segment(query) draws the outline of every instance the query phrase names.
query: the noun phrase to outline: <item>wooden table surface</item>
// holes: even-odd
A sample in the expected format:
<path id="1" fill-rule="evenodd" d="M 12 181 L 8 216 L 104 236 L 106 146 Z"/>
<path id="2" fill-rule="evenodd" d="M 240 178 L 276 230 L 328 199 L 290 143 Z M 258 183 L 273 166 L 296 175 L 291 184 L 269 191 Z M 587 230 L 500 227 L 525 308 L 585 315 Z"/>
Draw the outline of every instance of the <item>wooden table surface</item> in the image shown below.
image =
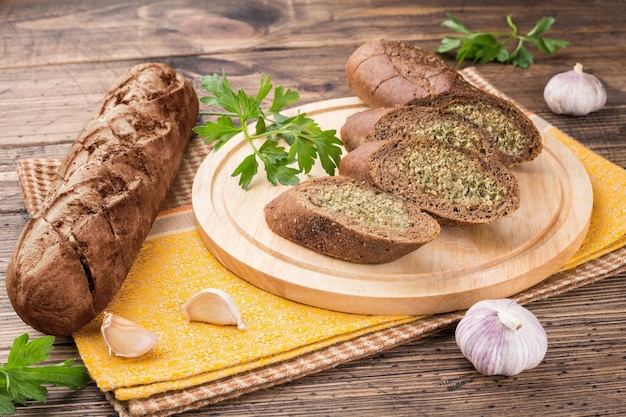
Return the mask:
<path id="1" fill-rule="evenodd" d="M 4 289 L 7 262 L 27 217 L 16 173 L 16 159 L 31 157 L 63 157 L 113 81 L 135 63 L 153 61 L 167 62 L 199 85 L 198 76 L 225 70 L 232 84 L 253 89 L 261 72 L 269 73 L 275 83 L 300 91 L 302 104 L 352 95 L 343 77 L 345 61 L 353 50 L 367 40 L 381 38 L 410 41 L 432 51 L 450 31 L 440 25 L 448 10 L 464 21 L 471 30 L 507 31 L 505 16 L 510 13 L 522 31 L 527 31 L 545 14 L 557 18 L 548 36 L 570 40 L 570 47 L 549 57 L 537 51 L 535 63 L 526 70 L 498 64 L 478 65 L 478 70 L 503 92 L 621 167 L 626 166 L 626 20 L 623 0 L 510 2 L 500 1 L 467 2 L 463 1 L 356 0 L 192 1 L 1 0 L 0 5 L 0 280 L 0 362 L 5 362 L 12 339 L 25 332 L 38 336 L 14 314 Z M 335 415 L 350 416 L 379 415 L 444 416 L 451 415 L 626 416 L 626 276 L 622 274 L 529 306 L 545 326 L 550 346 L 541 366 L 514 377 L 490 377 L 478 375 L 456 347 L 452 329 L 337 368 L 237 398 L 186 415 L 254 416 Z M 542 98 L 543 87 L 552 75 L 572 68 L 577 61 L 603 80 L 608 94 L 607 106 L 599 112 L 577 118 L 551 114 Z M 71 415 L 112 416 L 116 414 L 93 382 L 78 392 L 52 387 L 46 404 L 34 403 L 18 408 L 18 415 Z M 57 338 L 52 362 L 78 356 L 71 338 Z"/>

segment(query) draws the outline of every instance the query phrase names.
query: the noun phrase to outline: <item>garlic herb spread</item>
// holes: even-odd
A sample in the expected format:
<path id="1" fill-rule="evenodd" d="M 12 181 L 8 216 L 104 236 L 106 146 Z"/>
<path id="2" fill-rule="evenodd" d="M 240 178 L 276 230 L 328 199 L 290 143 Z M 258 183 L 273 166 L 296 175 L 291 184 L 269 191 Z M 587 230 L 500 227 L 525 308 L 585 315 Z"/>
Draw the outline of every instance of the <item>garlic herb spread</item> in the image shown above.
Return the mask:
<path id="1" fill-rule="evenodd" d="M 424 147 L 418 151 L 406 149 L 399 159 L 398 166 L 401 171 L 410 172 L 412 177 L 423 189 L 423 193 L 437 196 L 442 196 L 467 207 L 492 207 L 506 195 L 506 190 L 494 179 L 482 172 L 475 162 L 460 153 L 444 147 Z"/>
<path id="2" fill-rule="evenodd" d="M 451 106 L 448 110 L 463 116 L 488 130 L 495 138 L 497 147 L 504 153 L 515 156 L 522 155 L 526 146 L 526 140 L 522 132 L 516 129 L 509 118 L 504 114 L 482 103 L 473 103 L 469 105 L 458 104 Z"/>
<path id="3" fill-rule="evenodd" d="M 413 224 L 410 218 L 407 214 L 401 201 L 391 198 L 386 194 L 358 187 L 353 184 L 341 184 L 327 187 L 310 196 L 310 200 L 314 205 L 338 212 L 347 217 L 360 221 L 377 228 L 384 228 L 397 230 L 410 228 Z"/>
<path id="4" fill-rule="evenodd" d="M 441 142 L 448 143 L 456 147 L 474 149 L 478 148 L 480 141 L 480 139 L 476 133 L 456 123 L 445 121 L 434 123 L 426 121 L 418 121 L 414 127 L 413 127 L 415 134 L 424 134 Z"/>

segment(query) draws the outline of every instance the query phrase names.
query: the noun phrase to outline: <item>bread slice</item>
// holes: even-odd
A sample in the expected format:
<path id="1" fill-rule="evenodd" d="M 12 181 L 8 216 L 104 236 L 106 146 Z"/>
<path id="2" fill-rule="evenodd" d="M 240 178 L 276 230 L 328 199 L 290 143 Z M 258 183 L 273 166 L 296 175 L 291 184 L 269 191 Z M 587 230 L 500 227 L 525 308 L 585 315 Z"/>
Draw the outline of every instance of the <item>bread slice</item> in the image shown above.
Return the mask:
<path id="1" fill-rule="evenodd" d="M 509 166 L 533 160 L 542 152 L 542 139 L 538 130 L 529 118 L 518 108 L 513 104 L 492 94 L 476 89 L 474 93 L 452 94 L 446 94 L 435 97 L 410 101 L 411 105 L 436 107 L 459 115 L 484 128 L 491 134 L 502 161 Z"/>
<path id="2" fill-rule="evenodd" d="M 266 221 L 270 229 L 278 235 L 300 245 L 326 255 L 355 263 L 368 264 L 377 264 L 391 262 L 417 249 L 438 236 L 440 232 L 440 227 L 436 220 L 412 204 L 361 181 L 342 176 L 327 176 L 305 181 L 285 191 L 265 206 L 264 212 Z"/>
<path id="3" fill-rule="evenodd" d="M 496 160 L 488 160 L 473 152 L 444 144 L 428 138 L 406 139 L 368 142 L 345 155 L 340 164 L 339 173 L 371 184 L 385 191 L 393 193 L 415 204 L 447 224 L 473 224 L 488 223 L 510 215 L 519 207 L 519 188 L 516 178 L 503 164 Z"/>
<path id="4" fill-rule="evenodd" d="M 341 129 L 341 138 L 346 149 L 350 151 L 366 142 L 378 140 L 403 139 L 418 137 L 427 137 L 458 147 L 472 150 L 487 158 L 500 158 L 494 141 L 488 131 L 481 127 L 456 114 L 432 107 L 410 106 L 371 109 L 356 113 L 348 117 Z"/>
<path id="5" fill-rule="evenodd" d="M 362 45 L 353 52 L 347 61 L 345 73 L 347 83 L 353 93 L 371 107 L 392 107 L 398 105 L 404 105 L 412 100 L 436 96 L 440 94 L 461 92 L 473 88 L 457 71 L 440 58 L 419 47 L 403 42 L 383 40 L 375 40 Z"/>

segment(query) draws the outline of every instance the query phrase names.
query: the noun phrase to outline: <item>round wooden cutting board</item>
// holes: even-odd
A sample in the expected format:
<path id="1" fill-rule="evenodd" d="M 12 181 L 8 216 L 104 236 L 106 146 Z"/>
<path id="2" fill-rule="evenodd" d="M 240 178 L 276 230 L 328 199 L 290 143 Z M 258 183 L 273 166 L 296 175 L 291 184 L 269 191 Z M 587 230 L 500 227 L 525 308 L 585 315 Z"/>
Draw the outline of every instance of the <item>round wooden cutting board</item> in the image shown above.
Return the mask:
<path id="1" fill-rule="evenodd" d="M 264 206 L 287 187 L 267 184 L 262 169 L 247 191 L 243 191 L 231 173 L 250 151 L 242 138 L 234 138 L 218 151 L 210 154 L 199 168 L 192 187 L 192 203 L 197 227 L 207 248 L 223 265 L 248 282 L 274 294 L 309 305 L 350 313 L 419 315 L 445 312 L 468 308 L 480 299 L 508 297 L 532 286 L 558 271 L 580 246 L 588 229 L 593 199 L 590 181 L 584 168 L 575 156 L 553 136 L 543 133 L 544 151 L 533 161 L 512 169 L 520 184 L 521 206 L 511 217 L 486 225 L 455 227 L 443 227 L 439 237 L 416 251 L 394 262 L 377 265 L 360 265 L 328 257 L 299 246 L 272 233 L 266 225 L 263 210 Z M 340 129 L 348 115 L 368 108 L 355 97 L 315 103 L 292 110 L 303 112 L 316 120 L 322 129 Z M 320 167 L 315 167 L 312 176 L 326 175 Z"/>

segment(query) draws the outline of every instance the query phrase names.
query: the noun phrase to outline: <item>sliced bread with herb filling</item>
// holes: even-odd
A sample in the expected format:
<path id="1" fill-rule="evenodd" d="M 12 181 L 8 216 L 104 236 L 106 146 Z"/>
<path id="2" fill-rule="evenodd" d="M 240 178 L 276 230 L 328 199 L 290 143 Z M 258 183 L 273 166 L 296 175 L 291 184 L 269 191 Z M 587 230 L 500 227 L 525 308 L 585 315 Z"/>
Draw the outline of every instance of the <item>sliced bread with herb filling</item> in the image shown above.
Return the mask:
<path id="1" fill-rule="evenodd" d="M 410 105 L 425 106 L 430 106 L 454 113 L 486 129 L 491 135 L 498 151 L 502 162 L 509 166 L 533 160 L 542 152 L 542 141 L 540 133 L 530 119 L 518 108 L 513 104 L 496 96 L 479 90 L 473 94 L 446 94 L 430 98 L 410 101 Z"/>
<path id="2" fill-rule="evenodd" d="M 518 182 L 506 166 L 496 160 L 488 160 L 473 152 L 444 144 L 428 138 L 407 139 L 368 142 L 343 157 L 339 169 L 340 175 L 350 176 L 358 180 L 365 181 L 384 191 L 395 194 L 418 206 L 446 224 L 474 224 L 489 223 L 512 214 L 519 207 L 520 199 Z"/>
<path id="3" fill-rule="evenodd" d="M 356 113 L 348 117 L 341 129 L 341 138 L 346 149 L 350 151 L 367 142 L 381 140 L 400 139 L 408 139 L 416 137 L 428 137 L 453 146 L 473 150 L 486 158 L 495 158 L 499 157 L 494 141 L 488 131 L 460 116 L 434 107 L 408 106 L 388 108 L 375 108 Z"/>
<path id="4" fill-rule="evenodd" d="M 276 234 L 297 244 L 323 254 L 355 263 L 368 264 L 377 264 L 391 262 L 414 251 L 440 234 L 440 227 L 436 220 L 416 206 L 392 194 L 384 192 L 366 183 L 345 176 L 328 176 L 308 180 L 288 189 L 266 205 L 264 211 L 266 221 L 270 229 Z"/>

